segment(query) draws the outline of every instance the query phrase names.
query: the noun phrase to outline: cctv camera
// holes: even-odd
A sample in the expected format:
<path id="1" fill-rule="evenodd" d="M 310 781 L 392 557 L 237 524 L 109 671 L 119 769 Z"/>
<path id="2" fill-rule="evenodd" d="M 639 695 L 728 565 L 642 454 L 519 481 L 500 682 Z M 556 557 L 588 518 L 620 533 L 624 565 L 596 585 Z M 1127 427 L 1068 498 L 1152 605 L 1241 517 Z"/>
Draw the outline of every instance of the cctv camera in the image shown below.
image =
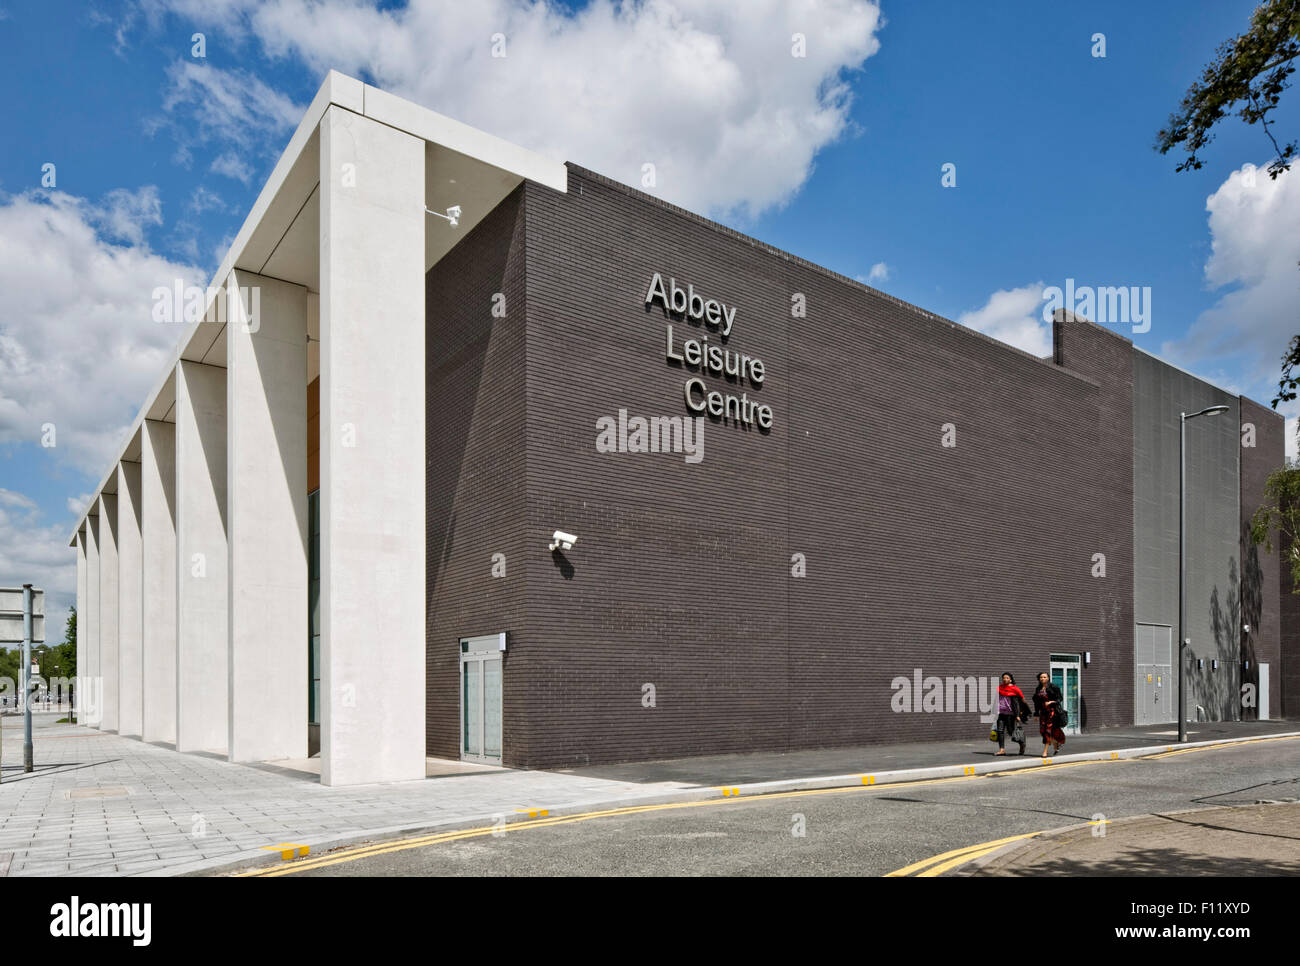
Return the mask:
<path id="1" fill-rule="evenodd" d="M 575 535 L 556 530 L 553 534 L 553 541 L 549 546 L 550 551 L 562 550 L 566 551 L 571 549 L 573 545 L 579 538 Z"/>

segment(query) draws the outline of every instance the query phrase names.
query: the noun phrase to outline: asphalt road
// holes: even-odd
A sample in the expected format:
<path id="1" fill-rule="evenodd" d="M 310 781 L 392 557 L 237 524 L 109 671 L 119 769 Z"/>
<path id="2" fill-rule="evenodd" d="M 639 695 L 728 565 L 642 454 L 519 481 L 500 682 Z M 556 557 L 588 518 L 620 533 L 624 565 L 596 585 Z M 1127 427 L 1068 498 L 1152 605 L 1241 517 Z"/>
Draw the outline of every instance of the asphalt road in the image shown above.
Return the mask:
<path id="1" fill-rule="evenodd" d="M 1222 805 L 1300 799 L 1300 738 L 1222 747 L 1145 760 L 1068 763 L 998 775 L 874 787 L 792 793 L 655 807 L 587 819 L 556 815 L 552 824 L 526 822 L 483 834 L 408 847 L 416 840 L 392 840 L 386 853 L 357 856 L 352 847 L 269 869 L 271 873 L 322 876 L 765 875 L 796 876 L 884 875 L 945 852 L 1016 835 L 1101 820 Z M 1276 857 L 1248 874 L 1296 874 L 1300 865 L 1300 842 L 1279 842 Z"/>

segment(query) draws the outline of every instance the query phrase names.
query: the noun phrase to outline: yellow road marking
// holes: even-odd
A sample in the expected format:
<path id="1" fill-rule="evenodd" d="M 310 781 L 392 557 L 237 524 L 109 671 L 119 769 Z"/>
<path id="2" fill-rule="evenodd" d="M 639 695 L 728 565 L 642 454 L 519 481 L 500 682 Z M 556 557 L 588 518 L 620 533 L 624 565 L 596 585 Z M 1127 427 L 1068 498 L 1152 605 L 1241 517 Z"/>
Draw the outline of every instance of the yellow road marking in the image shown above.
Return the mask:
<path id="1" fill-rule="evenodd" d="M 923 860 L 887 874 L 885 877 L 905 877 L 914 872 L 914 877 L 936 877 L 956 867 L 975 860 L 998 850 L 1011 843 L 1030 839 L 1055 830 L 1047 829 L 977 844 L 954 850 Z M 1110 824 L 1110 820 L 1102 820 L 1083 823 L 1090 826 Z"/>
<path id="2" fill-rule="evenodd" d="M 1024 839 L 1040 833 L 1035 832 L 1009 837 L 994 841 L 967 846 L 937 855 L 912 864 L 889 873 L 884 877 L 905 877 L 917 871 L 933 864 L 981 850 L 995 848 L 1008 843 Z"/>
<path id="3" fill-rule="evenodd" d="M 380 855 L 496 833 L 515 832 L 601 818 L 677 809 L 726 805 L 742 801 L 770 801 L 776 799 L 861 791 L 864 786 L 847 786 L 819 789 L 806 789 L 741 796 L 735 786 L 721 787 L 723 798 L 622 807 L 572 815 L 523 820 L 505 825 L 444 832 L 415 838 L 355 847 L 338 853 L 267 870 L 261 868 L 235 873 L 235 877 L 276 877 Z M 1031 767 L 981 775 L 968 775 L 875 785 L 873 775 L 869 784 L 872 791 L 892 790 L 939 784 L 1044 773 L 1044 769 Z M 1050 772 L 1071 766 L 1105 764 L 1105 759 L 1056 764 Z M 1280 738 L 1257 738 L 1231 743 L 1237 745 Z M 937 856 L 918 864 L 923 867 L 945 857 Z M 1208 746 L 1181 751 L 1199 751 L 1221 746 Z M 978 845 L 957 852 L 967 852 L 982 847 Z M 889 876 L 905 875 L 905 870 L 899 870 Z M 1164 757 L 1167 752 L 1146 758 Z M 1036 831 L 1023 837 L 1042 834 Z"/>
<path id="4" fill-rule="evenodd" d="M 1155 760 L 1188 753 L 1217 750 L 1223 748 L 1235 747 L 1246 744 L 1258 743 L 1281 740 L 1293 740 L 1299 736 L 1286 735 L 1282 736 L 1263 737 L 1247 739 L 1208 746 L 1177 748 L 1171 746 L 1164 752 L 1158 753 L 1141 757 L 1146 760 Z"/>
<path id="5" fill-rule="evenodd" d="M 955 867 L 982 857 L 1001 848 L 1003 846 L 993 846 L 957 857 L 918 874 L 914 877 L 937 877 Z"/>
<path id="6" fill-rule="evenodd" d="M 280 851 L 282 861 L 287 861 L 293 859 L 296 855 L 302 857 L 309 855 L 309 846 L 292 843 L 280 843 L 275 845 L 262 846 L 261 849 L 271 851 Z"/>

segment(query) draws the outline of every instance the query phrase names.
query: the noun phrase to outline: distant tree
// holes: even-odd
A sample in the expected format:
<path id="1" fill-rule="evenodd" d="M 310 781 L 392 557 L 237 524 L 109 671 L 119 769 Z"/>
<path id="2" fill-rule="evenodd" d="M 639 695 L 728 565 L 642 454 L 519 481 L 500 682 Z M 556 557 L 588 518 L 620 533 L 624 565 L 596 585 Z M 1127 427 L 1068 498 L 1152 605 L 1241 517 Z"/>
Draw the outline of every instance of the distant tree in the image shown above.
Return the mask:
<path id="1" fill-rule="evenodd" d="M 1292 63 L 1300 54 L 1300 0 L 1266 0 L 1253 12 L 1247 32 L 1219 46 L 1214 61 L 1205 68 L 1199 81 L 1190 87 L 1177 111 L 1170 116 L 1166 127 L 1159 132 L 1156 147 L 1162 155 L 1181 145 L 1188 155 L 1175 169 L 1179 172 L 1203 167 L 1198 154 L 1213 138 L 1212 128 L 1232 111 L 1249 124 L 1260 123 L 1276 154 L 1268 169 L 1271 179 L 1290 169 L 1290 160 L 1296 155 L 1297 143 L 1293 140 L 1280 147 L 1269 125 L 1268 115 L 1275 109 L 1295 67 Z"/>
<path id="2" fill-rule="evenodd" d="M 1287 554 L 1292 578 L 1291 584 L 1292 592 L 1300 595 L 1300 464 L 1288 461 L 1286 465 L 1270 474 L 1265 485 L 1265 502 L 1253 514 L 1251 522 L 1251 538 L 1254 544 L 1263 545 L 1266 552 L 1273 552 L 1273 534 L 1277 534 L 1279 551 Z"/>
<path id="3" fill-rule="evenodd" d="M 1283 363 L 1278 393 L 1272 401 L 1272 405 L 1275 411 L 1280 403 L 1295 400 L 1297 396 L 1297 391 L 1300 387 L 1300 335 L 1295 335 L 1292 339 L 1282 359 Z"/>
<path id="4" fill-rule="evenodd" d="M 76 662 L 77 642 L 77 613 L 75 605 L 69 607 L 69 615 L 65 624 L 65 637 L 63 642 L 53 649 L 55 653 L 59 668 L 59 677 L 74 678 L 77 672 Z"/>
<path id="5" fill-rule="evenodd" d="M 13 708 L 16 704 L 19 686 L 21 656 L 18 649 L 0 649 L 0 681 L 5 681 L 5 685 L 0 685 L 0 707 Z"/>

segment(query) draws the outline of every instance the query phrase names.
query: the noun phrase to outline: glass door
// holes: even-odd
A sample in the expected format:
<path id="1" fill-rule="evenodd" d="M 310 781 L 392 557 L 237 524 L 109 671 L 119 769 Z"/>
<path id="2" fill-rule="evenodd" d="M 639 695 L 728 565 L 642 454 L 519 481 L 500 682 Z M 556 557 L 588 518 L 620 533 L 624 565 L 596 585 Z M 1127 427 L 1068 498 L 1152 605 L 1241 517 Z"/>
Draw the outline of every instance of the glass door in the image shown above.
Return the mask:
<path id="1" fill-rule="evenodd" d="M 461 706 L 461 759 L 499 765 L 502 759 L 502 661 L 498 635 L 485 637 L 460 639 L 461 686 L 460 690 Z"/>
<path id="2" fill-rule="evenodd" d="M 1070 721 L 1064 731 L 1068 735 L 1080 735 L 1081 679 L 1081 660 L 1079 654 L 1051 654 L 1049 665 L 1050 680 L 1061 689 L 1064 704 Z"/>

